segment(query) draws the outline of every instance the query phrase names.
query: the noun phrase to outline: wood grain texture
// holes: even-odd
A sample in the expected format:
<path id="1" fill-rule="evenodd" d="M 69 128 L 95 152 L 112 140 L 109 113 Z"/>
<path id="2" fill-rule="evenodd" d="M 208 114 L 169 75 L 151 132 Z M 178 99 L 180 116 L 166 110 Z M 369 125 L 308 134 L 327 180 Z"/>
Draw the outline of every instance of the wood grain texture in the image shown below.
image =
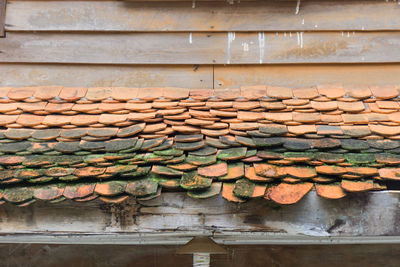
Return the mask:
<path id="1" fill-rule="evenodd" d="M 307 65 L 296 64 L 292 65 L 256 65 L 216 66 L 214 75 L 215 79 L 214 84 L 215 88 L 236 88 L 245 85 L 257 85 L 264 84 L 277 86 L 300 87 L 314 86 L 318 84 L 335 83 L 341 83 L 345 85 L 360 85 L 364 84 L 373 85 L 387 85 L 400 84 L 400 64 L 309 64 Z"/>
<path id="2" fill-rule="evenodd" d="M 38 202 L 26 208 L 20 208 L 7 204 L 0 206 L 1 223 L 0 232 L 2 236 L 1 242 L 10 241 L 13 236 L 21 242 L 34 242 L 26 237 L 37 235 L 36 243 L 56 243 L 65 238 L 64 242 L 81 240 L 99 244 L 105 243 L 124 244 L 155 244 L 164 240 L 165 244 L 183 243 L 192 236 L 213 234 L 220 241 L 230 244 L 238 244 L 245 241 L 249 244 L 272 243 L 291 239 L 294 244 L 296 240 L 323 240 L 333 242 L 331 238 L 347 238 L 351 241 L 354 237 L 382 238 L 386 236 L 395 237 L 400 235 L 400 228 L 398 224 L 400 194 L 395 192 L 381 192 L 352 195 L 339 200 L 329 200 L 320 198 L 315 191 L 312 191 L 299 202 L 293 205 L 277 206 L 263 199 L 253 200 L 239 205 L 228 202 L 219 196 L 203 200 L 192 199 L 184 193 L 163 193 L 161 197 L 153 200 L 136 202 L 132 200 L 119 205 L 107 205 L 98 200 L 85 203 L 66 201 L 56 204 L 49 204 Z"/>
<path id="3" fill-rule="evenodd" d="M 28 86 L 58 85 L 74 87 L 96 87 L 100 86 L 129 87 L 157 87 L 169 85 L 169 86 L 193 88 L 212 88 L 213 75 L 211 66 L 201 66 L 194 70 L 192 66 L 132 66 L 76 65 L 29 64 L 0 64 L 0 76 L 1 86 L 9 86 L 13 87 Z"/>
<path id="4" fill-rule="evenodd" d="M 192 33 L 111 33 L 107 34 L 93 33 L 14 33 L 8 33 L 7 38 L 0 39 L 0 62 L 29 63 L 131 64 L 213 64 L 304 63 L 387 63 L 400 62 L 400 54 L 397 50 L 400 46 L 400 32 L 342 33 L 338 32 L 314 33 L 273 34 L 253 33 Z"/>
<path id="5" fill-rule="evenodd" d="M 140 31 L 204 31 L 214 32 L 220 31 L 342 31 L 399 30 L 400 9 L 397 2 L 373 1 L 317 1 L 302 1 L 298 13 L 296 14 L 297 1 L 275 1 L 245 2 L 233 5 L 226 2 L 202 2 L 195 4 L 195 8 L 192 8 L 192 2 L 164 2 L 82 1 L 78 2 L 74 1 L 9 1 L 6 22 L 8 31 L 125 31 L 129 32 Z"/>

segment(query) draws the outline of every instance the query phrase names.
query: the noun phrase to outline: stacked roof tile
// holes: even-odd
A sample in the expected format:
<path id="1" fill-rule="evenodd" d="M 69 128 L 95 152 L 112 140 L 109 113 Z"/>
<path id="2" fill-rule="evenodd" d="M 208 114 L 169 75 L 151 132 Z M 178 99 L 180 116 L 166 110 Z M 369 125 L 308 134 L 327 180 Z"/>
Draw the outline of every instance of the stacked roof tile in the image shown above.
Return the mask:
<path id="1" fill-rule="evenodd" d="M 261 197 L 282 204 L 294 204 L 312 189 L 322 197 L 332 199 L 341 198 L 352 192 L 386 189 L 386 181 L 400 180 L 400 115 L 399 86 L 342 88 L 339 84 L 295 89 L 265 86 L 243 87 L 239 89 L 193 90 L 178 88 L 91 88 L 42 87 L 0 88 L 0 201 L 25 206 L 38 200 L 56 202 L 68 199 L 87 201 L 99 198 L 108 203 L 118 203 L 132 196 L 138 199 L 148 199 L 159 196 L 162 191 L 186 191 L 189 196 L 196 198 L 207 198 L 220 194 L 229 201 L 242 202 L 251 198 Z"/>

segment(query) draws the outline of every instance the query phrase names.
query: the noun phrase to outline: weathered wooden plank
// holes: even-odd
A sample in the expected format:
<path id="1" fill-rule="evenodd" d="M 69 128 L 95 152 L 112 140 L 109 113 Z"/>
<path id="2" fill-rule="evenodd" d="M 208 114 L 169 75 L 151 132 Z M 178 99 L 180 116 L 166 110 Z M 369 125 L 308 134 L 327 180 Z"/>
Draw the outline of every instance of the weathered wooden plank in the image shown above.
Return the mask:
<path id="1" fill-rule="evenodd" d="M 180 255 L 175 253 L 179 249 L 179 245 L 154 245 L 150 246 L 136 245 L 84 245 L 80 244 L 70 245 L 46 244 L 0 244 L 0 260 L 3 266 L 19 266 L 26 267 L 37 266 L 50 267 L 55 266 L 59 267 L 78 266 L 133 266 L 156 267 L 185 267 L 192 266 L 193 255 Z M 260 245 L 252 246 L 244 245 L 226 246 L 229 255 L 211 255 L 211 267 L 274 266 L 305 266 L 309 267 L 336 266 L 346 267 L 361 266 L 373 267 L 375 266 L 396 267 L 400 266 L 400 246 L 388 244 L 377 244 L 373 245 L 304 245 Z"/>
<path id="2" fill-rule="evenodd" d="M 400 84 L 400 64 L 318 64 L 300 65 L 296 64 L 294 65 L 259 65 L 215 66 L 214 73 L 215 78 L 214 83 L 215 88 L 235 88 L 245 85 L 256 85 L 265 84 L 278 86 L 301 87 L 314 86 L 318 84 L 335 83 L 341 83 L 347 85 L 373 84 L 380 85 L 387 85 Z"/>
<path id="3" fill-rule="evenodd" d="M 5 33 L 5 20 L 6 12 L 5 14 L 6 4 L 6 0 L 0 0 L 0 37 L 3 37 Z"/>
<path id="4" fill-rule="evenodd" d="M 97 2 L 91 1 L 72 2 L 66 1 L 32 1 L 28 2 L 16 1 L 10 1 L 8 5 L 6 24 L 8 31 L 124 31 L 132 32 L 137 31 L 250 31 L 317 31 L 335 30 L 342 31 L 399 30 L 400 9 L 397 2 L 373 1 L 317 1 L 302 1 L 298 10 L 296 1 L 277 1 L 245 2 L 233 5 L 225 2 L 199 2 L 193 7 L 191 2 L 138 2 L 104 1 Z"/>
<path id="5" fill-rule="evenodd" d="M 133 87 L 148 87 L 171 86 L 193 88 L 212 88 L 213 78 L 213 71 L 211 66 L 201 66 L 197 67 L 189 66 L 150 66 L 146 65 L 128 66 L 92 65 L 30 64 L 0 64 L 0 80 L 1 86 L 30 86 L 57 85 L 76 87 L 94 87 L 98 86 Z"/>
<path id="6" fill-rule="evenodd" d="M 300 32 L 288 34 L 240 33 L 172 33 L 113 33 L 105 34 L 95 33 L 91 34 L 83 33 L 14 33 L 8 33 L 7 38 L 0 39 L 0 62 L 31 63 L 74 63 L 105 64 L 229 64 L 286 63 L 349 63 L 400 62 L 400 54 L 398 50 L 400 46 L 400 32 L 342 33 L 338 32 L 312 33 L 306 33 Z"/>
<path id="7" fill-rule="evenodd" d="M 191 236 L 212 234 L 222 242 L 240 244 L 284 243 L 289 242 L 303 244 L 317 242 L 321 243 L 340 242 L 341 237 L 346 242 L 379 242 L 387 243 L 400 242 L 400 227 L 398 223 L 400 198 L 400 192 L 378 192 L 352 195 L 340 200 L 329 200 L 320 198 L 313 190 L 297 204 L 285 206 L 277 206 L 263 199 L 253 200 L 239 205 L 227 202 L 219 196 L 204 200 L 191 199 L 184 193 L 163 193 L 161 197 L 153 200 L 136 202 L 132 200 L 119 205 L 108 205 L 96 200 L 88 203 L 79 203 L 67 201 L 56 204 L 49 204 L 38 202 L 26 208 L 20 208 L 7 204 L 0 206 L 0 242 L 10 242 L 13 237 L 16 242 L 35 242 L 66 243 L 79 240 L 83 243 L 97 243 L 143 244 L 169 242 L 182 243 Z M 354 237 L 365 237 L 365 240 L 354 241 Z"/>

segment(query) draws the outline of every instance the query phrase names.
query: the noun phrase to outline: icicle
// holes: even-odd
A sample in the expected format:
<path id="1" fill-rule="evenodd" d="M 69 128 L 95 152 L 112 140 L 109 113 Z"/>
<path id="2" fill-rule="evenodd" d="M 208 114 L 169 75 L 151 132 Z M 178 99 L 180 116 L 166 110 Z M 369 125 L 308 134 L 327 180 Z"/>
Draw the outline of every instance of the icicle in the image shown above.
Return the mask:
<path id="1" fill-rule="evenodd" d="M 295 12 L 296 16 L 298 13 L 299 15 L 300 7 L 301 0 L 297 0 L 296 10 Z"/>
<path id="2" fill-rule="evenodd" d="M 260 32 L 258 33 L 259 49 L 259 63 L 262 64 L 263 62 L 264 55 L 265 41 L 265 37 L 264 32 Z"/>
<path id="3" fill-rule="evenodd" d="M 350 37 L 350 32 L 347 32 L 347 37 Z"/>
<path id="4" fill-rule="evenodd" d="M 284 33 L 284 37 L 288 36 L 287 35 L 285 31 Z"/>
<path id="5" fill-rule="evenodd" d="M 297 34 L 297 45 L 300 45 L 300 37 L 299 32 L 295 33 Z"/>
<path id="6" fill-rule="evenodd" d="M 195 1 L 197 0 L 192 0 L 192 8 L 195 8 L 196 6 L 196 2 Z"/>
<path id="7" fill-rule="evenodd" d="M 227 64 L 230 64 L 231 48 L 231 44 L 235 38 L 235 33 L 233 32 L 228 32 L 228 36 L 227 51 Z"/>
<path id="8" fill-rule="evenodd" d="M 291 39 L 292 37 L 292 33 L 290 31 L 289 36 Z"/>
<path id="9" fill-rule="evenodd" d="M 365 30 L 364 26 L 362 26 L 361 30 Z M 399 0 L 399 1 L 400 1 L 400 0 Z"/>
<path id="10" fill-rule="evenodd" d="M 341 32 L 342 38 L 344 36 L 344 32 Z"/>
<path id="11" fill-rule="evenodd" d="M 189 43 L 192 44 L 192 32 L 190 32 L 189 37 Z"/>
<path id="12" fill-rule="evenodd" d="M 302 25 L 306 24 L 305 23 L 304 17 L 302 20 Z"/>

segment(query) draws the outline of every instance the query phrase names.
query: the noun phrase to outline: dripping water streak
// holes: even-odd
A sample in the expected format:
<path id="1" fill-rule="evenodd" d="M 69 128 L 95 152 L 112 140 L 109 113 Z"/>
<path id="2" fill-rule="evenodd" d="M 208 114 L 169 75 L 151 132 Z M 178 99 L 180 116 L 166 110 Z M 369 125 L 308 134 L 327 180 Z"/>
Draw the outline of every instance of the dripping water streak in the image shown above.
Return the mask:
<path id="1" fill-rule="evenodd" d="M 298 13 L 299 15 L 300 7 L 301 0 L 297 0 L 296 10 L 295 12 L 296 16 Z"/>
<path id="2" fill-rule="evenodd" d="M 264 32 L 259 32 L 258 36 L 259 46 L 259 63 L 261 64 L 263 63 L 264 53 L 265 41 L 265 37 Z"/>
<path id="3" fill-rule="evenodd" d="M 231 50 L 231 44 L 235 38 L 235 33 L 233 32 L 228 32 L 228 36 L 227 49 L 227 64 L 230 64 Z"/>
<path id="4" fill-rule="evenodd" d="M 300 48 L 303 48 L 303 32 L 301 32 L 300 35 Z"/>

